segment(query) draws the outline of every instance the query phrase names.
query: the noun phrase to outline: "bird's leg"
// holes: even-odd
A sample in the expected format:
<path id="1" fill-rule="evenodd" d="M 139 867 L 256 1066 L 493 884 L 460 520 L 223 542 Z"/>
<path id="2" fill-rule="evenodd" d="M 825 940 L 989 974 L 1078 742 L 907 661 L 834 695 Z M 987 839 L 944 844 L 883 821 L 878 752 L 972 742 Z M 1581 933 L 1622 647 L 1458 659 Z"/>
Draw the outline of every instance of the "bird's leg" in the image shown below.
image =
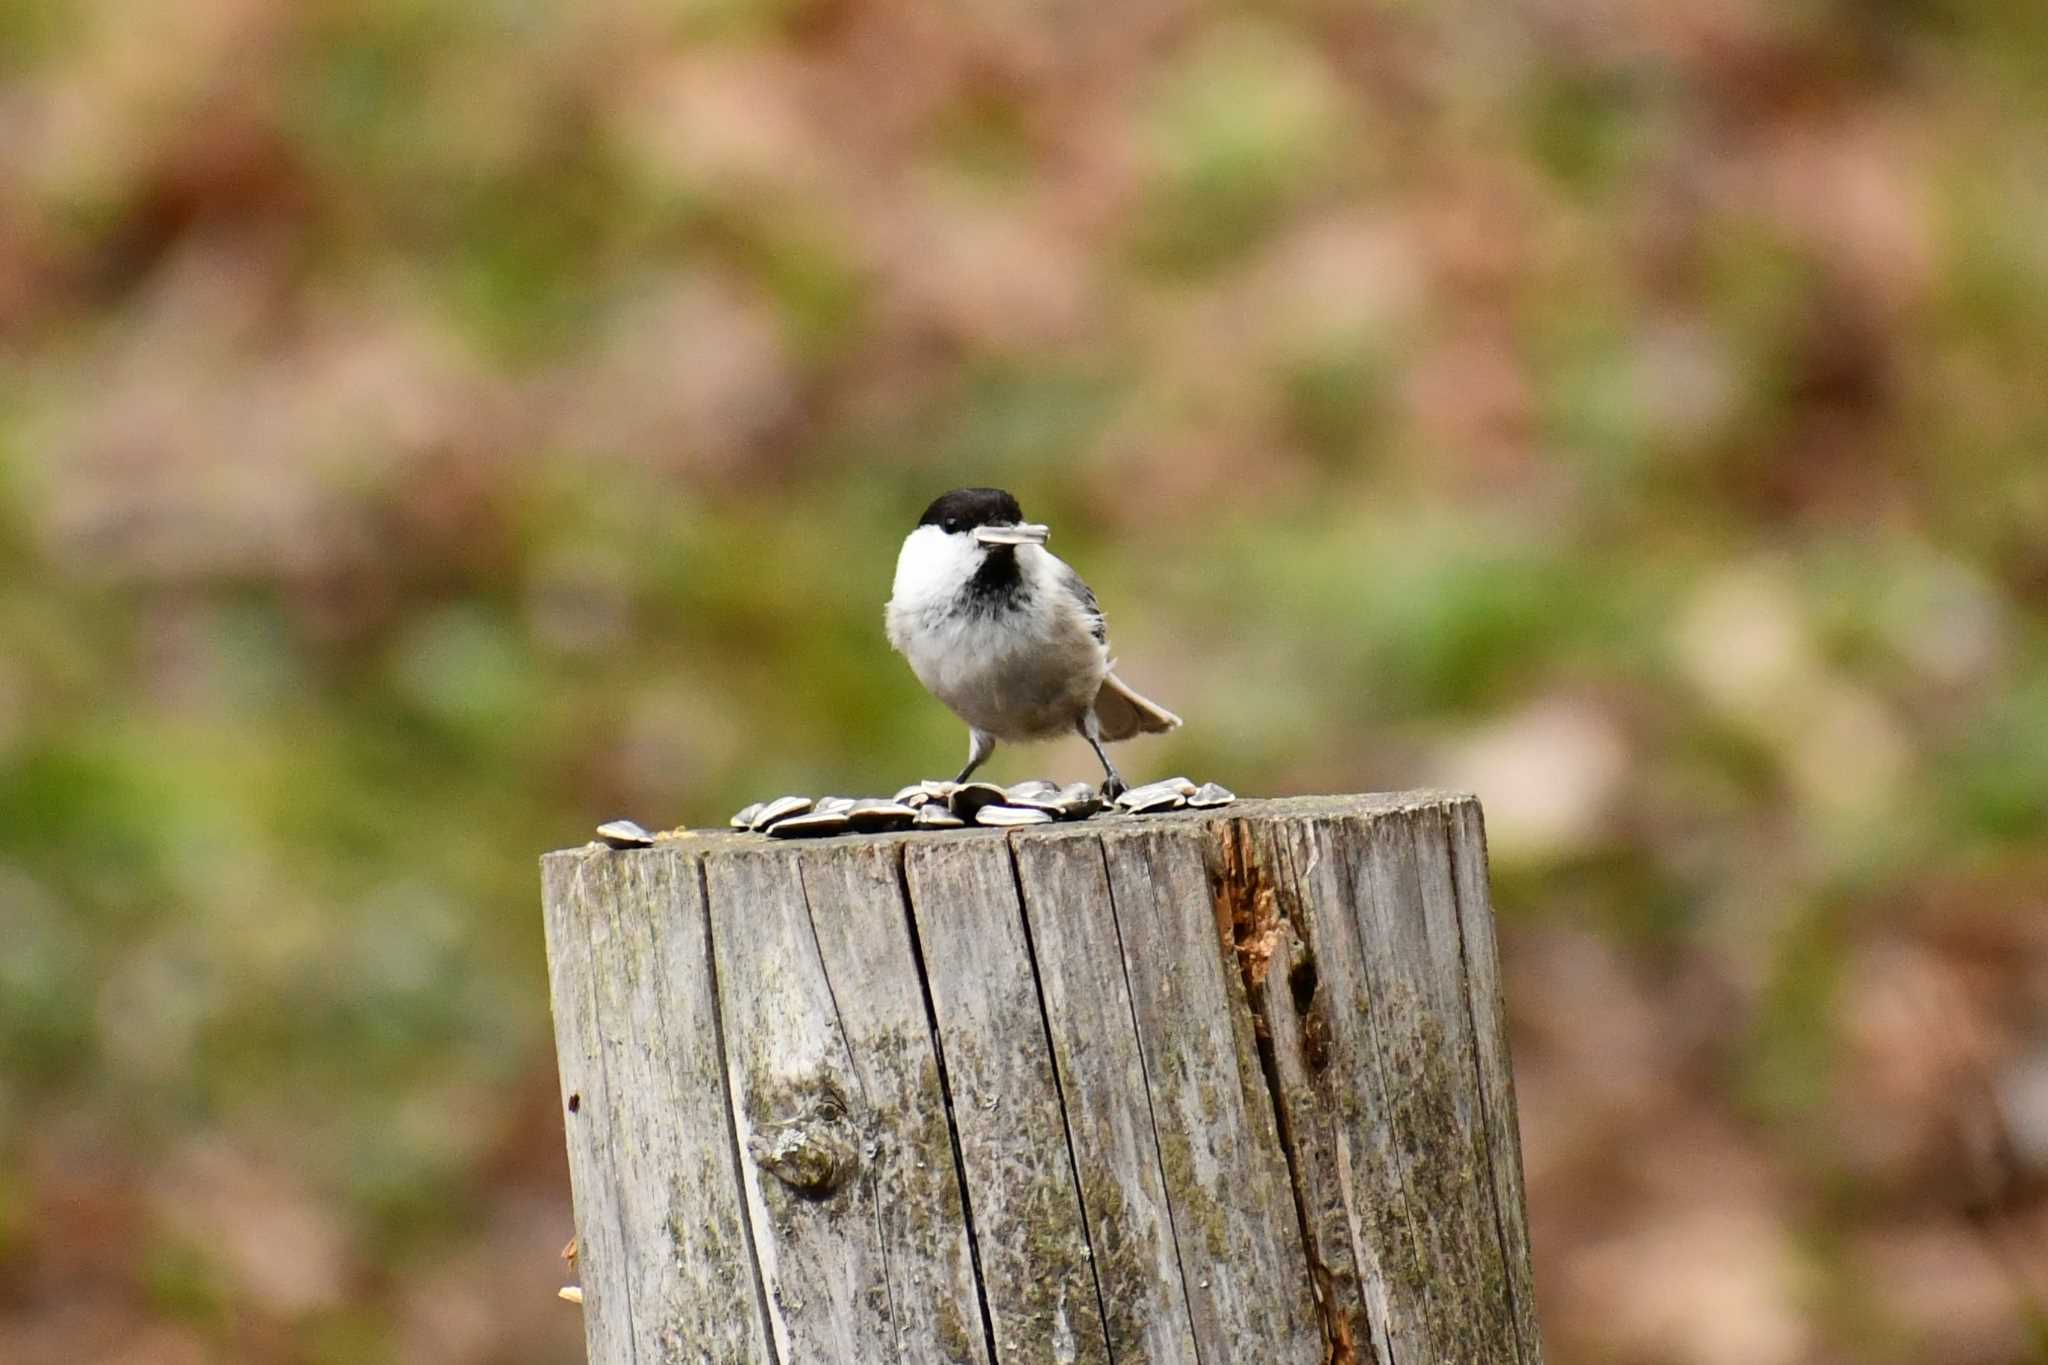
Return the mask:
<path id="1" fill-rule="evenodd" d="M 1104 800 L 1113 800 L 1127 790 L 1127 785 L 1112 764 L 1099 739 L 1099 728 L 1096 716 L 1091 708 L 1077 725 L 1077 729 L 1090 745 L 1105 770 L 1106 777 L 1101 789 Z"/>
<path id="2" fill-rule="evenodd" d="M 977 728 L 970 727 L 970 753 L 966 764 L 954 780 L 956 784 L 965 784 L 972 774 L 993 752 L 997 743 L 993 736 Z"/>

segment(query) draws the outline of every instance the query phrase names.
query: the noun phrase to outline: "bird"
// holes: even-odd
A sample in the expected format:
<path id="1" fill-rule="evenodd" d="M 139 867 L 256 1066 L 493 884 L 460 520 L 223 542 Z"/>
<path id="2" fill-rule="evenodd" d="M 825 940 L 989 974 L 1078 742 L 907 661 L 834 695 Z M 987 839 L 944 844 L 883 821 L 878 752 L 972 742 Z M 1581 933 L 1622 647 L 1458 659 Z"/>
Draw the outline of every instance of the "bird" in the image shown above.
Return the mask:
<path id="1" fill-rule="evenodd" d="M 1137 735 L 1170 731 L 1183 724 L 1180 717 L 1129 688 L 1113 671 L 1105 619 L 1092 591 L 1074 569 L 1045 548 L 1048 526 L 1026 522 L 1018 499 L 1000 488 L 957 488 L 933 500 L 901 545 L 885 617 L 886 636 L 926 689 L 969 726 L 968 760 L 954 781 L 965 784 L 1001 741 L 1034 741 L 1078 732 L 1089 744 L 1104 768 L 1103 794 L 1112 799 L 1127 788 L 1102 746 Z"/>

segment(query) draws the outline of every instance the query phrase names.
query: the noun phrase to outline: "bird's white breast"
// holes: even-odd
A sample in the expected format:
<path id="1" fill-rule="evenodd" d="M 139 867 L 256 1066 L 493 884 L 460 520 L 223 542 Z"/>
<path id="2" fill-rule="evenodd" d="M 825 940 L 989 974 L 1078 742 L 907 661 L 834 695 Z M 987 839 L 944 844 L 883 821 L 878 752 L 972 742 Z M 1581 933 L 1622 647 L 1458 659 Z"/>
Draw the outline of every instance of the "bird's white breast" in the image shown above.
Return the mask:
<path id="1" fill-rule="evenodd" d="M 1070 729 L 1091 704 L 1108 669 L 1107 647 L 1094 639 L 1065 582 L 1068 570 L 1055 556 L 1033 544 L 1015 549 L 1025 591 L 1013 605 L 972 611 L 963 590 L 982 561 L 982 553 L 964 536 L 948 535 L 936 527 L 919 527 L 904 542 L 886 615 L 887 636 L 928 690 L 971 725 L 1008 740 L 1036 737 Z"/>

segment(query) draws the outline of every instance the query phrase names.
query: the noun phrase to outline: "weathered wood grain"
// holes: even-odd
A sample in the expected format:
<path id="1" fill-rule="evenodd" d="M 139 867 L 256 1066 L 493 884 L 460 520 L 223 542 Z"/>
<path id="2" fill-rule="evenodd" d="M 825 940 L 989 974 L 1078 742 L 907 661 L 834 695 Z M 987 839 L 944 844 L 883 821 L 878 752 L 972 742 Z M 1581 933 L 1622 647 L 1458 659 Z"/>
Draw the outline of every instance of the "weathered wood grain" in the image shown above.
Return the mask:
<path id="1" fill-rule="evenodd" d="M 897 846 L 867 841 L 841 850 L 804 850 L 795 857 L 816 942 L 859 1084 L 865 1163 L 888 1281 L 897 1362 L 990 1365 L 942 1088 L 910 939 Z"/>
<path id="2" fill-rule="evenodd" d="M 1265 1360 L 1277 1365 L 1313 1365 L 1322 1358 L 1321 1336 L 1304 1267 L 1299 1226 L 1268 1090 L 1232 947 L 1218 929 L 1217 906 L 1204 856 L 1212 836 L 1203 826 L 1137 827 L 1106 830 L 1102 838 L 1160 1140 L 1167 1194 L 1179 1245 L 1182 1275 L 1203 1360 Z"/>
<path id="3" fill-rule="evenodd" d="M 1519 1359 L 1526 1364 L 1542 1360 L 1537 1323 L 1515 1092 L 1509 1062 L 1503 986 L 1500 979 L 1482 810 L 1475 800 L 1446 803 L 1445 812 L 1453 858 L 1460 925 L 1484 1116 L 1492 1210 L 1498 1222 Z"/>
<path id="4" fill-rule="evenodd" d="M 585 1287 L 588 1349 L 594 1361 L 627 1362 L 701 1359 L 727 1365 L 763 1365 L 774 1360 L 762 1320 L 760 1288 L 746 1234 L 712 985 L 705 910 L 696 865 L 687 859 L 654 849 L 632 860 L 585 854 L 550 858 L 545 872 L 553 998 L 582 1263 L 602 1270 Z"/>
<path id="5" fill-rule="evenodd" d="M 778 1352 L 783 1360 L 879 1360 L 894 1356 L 898 1331 L 873 1181 L 862 1179 L 870 1108 L 815 936 L 797 859 L 775 848 L 729 852 L 707 859 L 705 867 L 730 1083 L 753 1234 Z"/>
<path id="6" fill-rule="evenodd" d="M 1359 880 L 1370 884 L 1357 909 L 1384 948 L 1379 969 L 1386 992 L 1375 1006 L 1384 1067 L 1397 1084 L 1391 1112 L 1407 1153 L 1403 1184 L 1429 1211 L 1417 1224 L 1427 1269 L 1429 1351 L 1436 1360 L 1510 1359 L 1516 1343 L 1483 1127 L 1478 1114 L 1479 1065 L 1471 1028 L 1458 921 L 1439 809 L 1422 808 L 1354 830 L 1349 848 Z"/>
<path id="7" fill-rule="evenodd" d="M 1092 831 L 1067 837 L 1016 840 L 1016 864 L 1061 1085 L 1114 1360 L 1166 1365 L 1199 1365 L 1164 1182 L 1160 1151 L 1102 844 Z"/>
<path id="8" fill-rule="evenodd" d="M 1363 1365 L 1540 1364 L 1517 1136 L 1479 811 L 1471 799 L 1426 794 L 1241 803 L 1222 811 L 1012 830 L 840 838 L 793 846 L 713 832 L 645 850 L 552 854 L 545 862 L 549 947 L 588 1316 L 593 1361 L 847 1362 Z"/>
<path id="9" fill-rule="evenodd" d="M 1109 1361 L 1103 1317 L 1054 1068 L 1028 949 L 1009 846 L 998 836 L 909 843 L 905 871 L 950 1089 L 988 1308 L 1001 1365 Z"/>
<path id="10" fill-rule="evenodd" d="M 1360 952 L 1341 886 L 1333 886 L 1334 866 L 1318 857 L 1313 829 L 1299 822 L 1243 821 L 1225 827 L 1225 885 L 1234 887 L 1245 924 L 1231 933 L 1252 951 L 1267 950 L 1266 974 L 1252 1002 L 1268 1027 L 1277 1082 L 1276 1108 L 1304 1233 L 1309 1275 L 1318 1302 L 1327 1357 L 1335 1365 L 1392 1364 L 1395 1332 L 1377 1239 L 1367 1235 L 1367 1220 L 1378 1213 L 1360 1194 L 1370 1186 L 1370 1152 L 1354 1152 L 1350 1134 L 1374 1093 L 1369 1017 L 1348 998 L 1331 1007 L 1346 983 L 1363 982 Z"/>

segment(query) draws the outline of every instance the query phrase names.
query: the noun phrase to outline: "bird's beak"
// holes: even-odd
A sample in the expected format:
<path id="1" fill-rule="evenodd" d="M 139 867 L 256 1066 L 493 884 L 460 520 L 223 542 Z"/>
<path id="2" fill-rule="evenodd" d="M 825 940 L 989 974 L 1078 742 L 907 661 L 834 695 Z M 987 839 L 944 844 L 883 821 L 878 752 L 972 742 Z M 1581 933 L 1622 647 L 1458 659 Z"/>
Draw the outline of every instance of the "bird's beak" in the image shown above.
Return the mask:
<path id="1" fill-rule="evenodd" d="M 974 529 L 973 536 L 978 543 L 985 546 L 1029 544 L 1044 544 L 1048 538 L 1050 528 L 1041 524 L 1019 523 L 1006 526 L 985 525 Z"/>

